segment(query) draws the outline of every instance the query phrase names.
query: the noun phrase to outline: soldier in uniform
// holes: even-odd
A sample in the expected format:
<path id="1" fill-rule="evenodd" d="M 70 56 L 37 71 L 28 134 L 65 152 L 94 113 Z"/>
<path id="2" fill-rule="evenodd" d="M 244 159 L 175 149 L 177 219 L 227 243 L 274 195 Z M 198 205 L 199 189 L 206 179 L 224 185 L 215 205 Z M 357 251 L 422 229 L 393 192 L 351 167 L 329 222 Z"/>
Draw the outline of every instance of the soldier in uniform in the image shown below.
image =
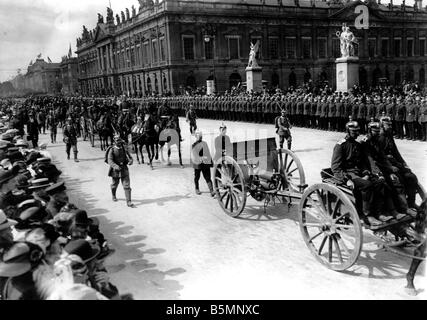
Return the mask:
<path id="1" fill-rule="evenodd" d="M 114 135 L 114 146 L 109 148 L 107 151 L 106 157 L 108 164 L 110 167 L 109 171 L 108 176 L 112 178 L 111 190 L 112 194 L 112 198 L 114 202 L 117 202 L 116 192 L 121 179 L 121 181 L 123 186 L 128 207 L 135 208 L 131 200 L 131 192 L 129 172 L 128 165 L 133 165 L 133 158 L 125 147 L 124 141 L 120 137 L 119 135 Z"/>
<path id="2" fill-rule="evenodd" d="M 421 103 L 419 111 L 419 117 L 418 121 L 421 127 L 422 135 L 422 141 L 427 141 L 427 98 L 424 98 Z"/>
<path id="3" fill-rule="evenodd" d="M 405 119 L 406 125 L 405 127 L 406 131 L 406 139 L 413 140 L 415 140 L 415 123 L 417 115 L 416 113 L 417 113 L 416 107 L 414 101 L 410 98 L 408 97 L 406 101 L 406 115 Z"/>
<path id="4" fill-rule="evenodd" d="M 336 105 L 334 101 L 334 97 L 330 97 L 329 99 L 328 108 L 328 118 L 329 126 L 331 131 L 335 131 L 336 129 Z"/>
<path id="5" fill-rule="evenodd" d="M 359 104 L 358 111 L 357 120 L 360 126 L 361 132 L 363 135 L 366 131 L 366 125 L 367 123 L 366 119 L 367 113 L 367 109 L 364 98 L 363 97 Z"/>
<path id="6" fill-rule="evenodd" d="M 281 116 L 277 117 L 275 120 L 276 133 L 278 134 L 280 143 L 280 148 L 283 149 L 284 141 L 286 138 L 287 142 L 287 146 L 289 150 L 291 150 L 292 144 L 292 136 L 290 130 L 292 126 L 286 114 L 287 114 L 286 110 L 284 108 L 281 112 Z"/>
<path id="7" fill-rule="evenodd" d="M 195 133 L 197 141 L 192 145 L 192 160 L 194 171 L 194 175 L 195 191 L 197 195 L 201 195 L 199 184 L 199 180 L 202 173 L 209 188 L 211 196 L 215 198 L 215 193 L 213 188 L 213 184 L 211 178 L 211 167 L 213 166 L 212 159 L 207 143 L 203 141 L 203 136 L 202 132 L 198 131 Z"/>
<path id="8" fill-rule="evenodd" d="M 304 127 L 309 128 L 311 127 L 311 104 L 310 99 L 311 101 L 312 97 L 305 97 L 304 102 L 304 111 L 303 115 L 304 119 Z"/>
<path id="9" fill-rule="evenodd" d="M 56 143 L 57 129 L 58 124 L 58 120 L 53 110 L 50 110 L 46 121 L 48 128 L 50 131 L 51 143 Z"/>
<path id="10" fill-rule="evenodd" d="M 323 103 L 322 102 L 321 97 L 316 97 L 316 111 L 315 115 L 316 119 L 316 129 L 322 129 L 321 115 L 322 111 L 322 107 Z"/>
<path id="11" fill-rule="evenodd" d="M 324 130 L 328 130 L 328 106 L 329 108 L 326 97 L 323 97 L 322 101 L 320 119 L 321 125 L 321 129 Z"/>
<path id="12" fill-rule="evenodd" d="M 303 125 L 303 119 L 304 107 L 304 103 L 302 97 L 298 97 L 297 99 L 296 108 L 296 115 L 295 124 L 300 127 L 304 126 Z"/>
<path id="13" fill-rule="evenodd" d="M 189 110 L 186 115 L 186 120 L 190 127 L 190 132 L 192 136 L 194 133 L 197 129 L 197 115 L 194 109 L 192 104 L 190 104 L 190 106 Z"/>
<path id="14" fill-rule="evenodd" d="M 344 108 L 344 104 L 343 104 L 341 96 L 338 96 L 336 99 L 335 103 L 336 107 L 336 116 L 335 114 L 336 120 L 336 131 L 342 131 L 342 124 L 344 120 L 345 111 Z"/>
<path id="15" fill-rule="evenodd" d="M 356 140 L 359 135 L 360 129 L 359 125 L 356 121 L 352 121 L 346 124 L 347 133 L 346 137 L 338 142 L 334 149 L 331 164 L 331 168 L 335 178 L 338 182 L 358 191 L 361 193 L 362 203 L 363 220 L 367 225 L 378 226 L 382 224 L 382 222 L 375 218 L 372 208 L 374 207 L 374 198 L 375 194 L 374 190 L 374 186 L 370 179 L 371 171 L 370 173 L 369 161 L 360 143 Z"/>
<path id="16" fill-rule="evenodd" d="M 365 120 L 367 124 L 368 124 L 375 119 L 376 113 L 373 97 L 367 99 L 366 108 L 366 113 Z"/>
<path id="17" fill-rule="evenodd" d="M 396 101 L 395 116 L 396 130 L 396 134 L 398 139 L 403 139 L 404 137 L 404 131 L 403 127 L 405 118 L 406 111 L 405 108 L 405 104 L 401 102 L 401 97 L 397 97 Z"/>
<path id="18" fill-rule="evenodd" d="M 79 161 L 77 157 L 78 153 L 77 144 L 77 132 L 73 123 L 71 117 L 67 117 L 67 122 L 63 128 L 63 140 L 66 145 L 66 149 L 67 159 L 70 160 L 70 156 L 71 148 L 73 148 L 74 158 L 75 163 L 76 162 L 80 162 Z"/>
<path id="19" fill-rule="evenodd" d="M 407 203 L 410 208 L 416 208 L 415 199 L 418 186 L 418 180 L 416 176 L 410 169 L 406 163 L 398 150 L 393 137 L 391 119 L 387 117 L 381 118 L 381 123 L 382 129 L 379 138 L 379 144 L 381 152 L 387 159 L 390 163 L 392 167 L 392 172 L 397 175 L 405 187 L 406 192 L 407 196 Z"/>

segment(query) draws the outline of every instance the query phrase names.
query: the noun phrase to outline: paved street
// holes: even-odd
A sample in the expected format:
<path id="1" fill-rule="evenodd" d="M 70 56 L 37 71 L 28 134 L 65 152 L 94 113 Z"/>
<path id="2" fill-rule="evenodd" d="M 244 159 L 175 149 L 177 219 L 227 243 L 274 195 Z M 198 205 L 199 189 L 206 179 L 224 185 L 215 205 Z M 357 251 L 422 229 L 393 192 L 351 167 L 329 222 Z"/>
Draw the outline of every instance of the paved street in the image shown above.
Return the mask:
<path id="1" fill-rule="evenodd" d="M 372 237 L 366 234 L 364 249 L 358 263 L 349 270 L 341 273 L 331 271 L 320 265 L 311 255 L 302 238 L 297 221 L 296 213 L 297 203 L 288 211 L 286 204 L 270 207 L 263 213 L 262 204 L 250 199 L 243 215 L 238 219 L 229 218 L 220 208 L 218 202 L 205 193 L 201 197 L 194 194 L 193 171 L 189 164 L 191 138 L 187 124 L 181 118 L 181 126 L 185 140 L 182 149 L 186 169 L 180 169 L 175 149 L 172 155 L 173 167 L 167 167 L 156 161 L 154 172 L 146 165 L 134 164 L 131 168 L 131 182 L 136 209 L 127 209 L 122 188 L 118 191 L 119 203 L 113 203 L 111 199 L 107 166 L 104 162 L 104 152 L 90 146 L 88 142 L 79 142 L 81 163 L 67 162 L 63 144 L 49 145 L 48 149 L 61 170 L 73 202 L 100 220 L 102 230 L 117 252 L 106 261 L 113 283 L 117 285 L 122 293 L 133 293 L 136 299 L 409 299 L 403 289 L 406 282 L 405 277 L 410 261 L 380 249 Z M 294 148 L 304 167 L 308 185 L 320 181 L 320 169 L 329 167 L 333 146 L 344 134 L 305 129 L 293 128 Z M 401 153 L 426 188 L 427 186 L 427 142 L 398 141 Z M 254 124 L 236 123 L 226 123 L 232 141 L 240 141 L 257 137 L 275 137 L 273 126 L 258 125 L 259 132 L 248 131 Z M 203 130 L 205 139 L 209 143 L 217 135 L 220 122 L 199 119 L 198 125 Z M 426 298 L 427 283 L 421 275 L 426 271 L 423 263 L 415 280 L 417 286 L 422 291 L 417 298 Z M 207 192 L 207 185 L 201 180 L 202 191 Z M 48 141 L 48 135 L 41 135 L 41 141 Z"/>

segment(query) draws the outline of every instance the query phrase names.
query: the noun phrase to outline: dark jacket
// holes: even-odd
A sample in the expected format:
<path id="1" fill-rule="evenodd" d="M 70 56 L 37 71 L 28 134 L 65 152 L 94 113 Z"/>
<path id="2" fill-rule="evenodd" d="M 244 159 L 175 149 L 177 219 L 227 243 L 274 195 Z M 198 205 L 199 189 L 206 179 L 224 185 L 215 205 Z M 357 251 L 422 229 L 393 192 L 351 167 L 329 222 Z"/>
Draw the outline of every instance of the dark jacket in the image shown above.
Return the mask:
<path id="1" fill-rule="evenodd" d="M 119 178 L 124 177 L 129 175 L 128 164 L 132 164 L 133 160 L 131 156 L 127 150 L 123 147 L 114 146 L 107 150 L 108 154 L 107 159 L 110 166 L 109 173 L 108 171 L 108 176 L 114 178 Z"/>

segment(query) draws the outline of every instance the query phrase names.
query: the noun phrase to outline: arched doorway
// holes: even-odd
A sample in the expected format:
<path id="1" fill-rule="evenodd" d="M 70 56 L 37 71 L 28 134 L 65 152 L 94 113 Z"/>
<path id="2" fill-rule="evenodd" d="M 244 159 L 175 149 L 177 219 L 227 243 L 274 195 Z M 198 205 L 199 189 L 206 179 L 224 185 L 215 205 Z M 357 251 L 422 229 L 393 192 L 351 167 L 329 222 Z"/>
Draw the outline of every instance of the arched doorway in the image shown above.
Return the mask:
<path id="1" fill-rule="evenodd" d="M 420 85 L 424 85 L 425 83 L 425 71 L 422 67 L 419 71 L 419 83 Z"/>
<path id="2" fill-rule="evenodd" d="M 280 83 L 279 75 L 277 73 L 273 73 L 272 76 L 271 80 L 272 86 L 273 87 L 279 87 Z"/>
<path id="3" fill-rule="evenodd" d="M 374 87 L 378 85 L 379 84 L 379 80 L 382 76 L 382 72 L 381 71 L 378 67 L 374 69 L 372 76 L 372 86 Z"/>
<path id="4" fill-rule="evenodd" d="M 398 68 L 395 72 L 395 77 L 394 75 L 395 80 L 394 78 L 395 85 L 400 85 L 401 83 L 401 74 L 399 69 Z"/>
<path id="5" fill-rule="evenodd" d="M 237 87 L 242 81 L 241 75 L 236 72 L 234 73 L 232 73 L 229 78 L 229 88 Z"/>
<path id="6" fill-rule="evenodd" d="M 308 83 L 311 79 L 311 75 L 310 72 L 306 71 L 306 73 L 304 75 L 304 83 Z"/>
<path id="7" fill-rule="evenodd" d="M 296 75 L 294 71 L 292 71 L 289 76 L 289 87 L 291 87 L 291 86 L 295 88 L 296 88 L 297 82 L 297 80 Z"/>
<path id="8" fill-rule="evenodd" d="M 362 67 L 363 68 L 359 68 L 359 86 L 362 87 L 366 87 L 368 83 L 367 78 L 367 73 L 366 69 Z"/>

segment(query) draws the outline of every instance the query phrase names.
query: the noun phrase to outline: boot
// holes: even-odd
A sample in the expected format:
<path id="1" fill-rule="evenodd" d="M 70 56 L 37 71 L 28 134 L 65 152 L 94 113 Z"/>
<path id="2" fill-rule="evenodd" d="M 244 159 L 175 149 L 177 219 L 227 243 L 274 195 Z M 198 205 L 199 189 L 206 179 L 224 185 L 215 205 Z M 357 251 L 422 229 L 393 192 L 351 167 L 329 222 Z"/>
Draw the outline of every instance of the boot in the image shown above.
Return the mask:
<path id="1" fill-rule="evenodd" d="M 214 191 L 212 182 L 209 182 L 208 185 L 210 192 L 212 197 L 215 197 L 216 195 L 215 191 Z"/>
<path id="2" fill-rule="evenodd" d="M 135 207 L 131 200 L 131 189 L 127 189 L 126 191 L 125 189 L 125 193 L 127 204 L 128 207 L 133 208 Z"/>
<path id="3" fill-rule="evenodd" d="M 111 189 L 112 195 L 112 200 L 115 202 L 119 201 L 118 200 L 116 196 L 116 193 L 117 189 Z"/>
<path id="4" fill-rule="evenodd" d="M 67 160 L 70 160 L 70 155 L 71 154 L 67 153 Z"/>
<path id="5" fill-rule="evenodd" d="M 201 195 L 202 194 L 200 190 L 197 188 L 196 187 L 195 192 L 197 195 Z"/>
<path id="6" fill-rule="evenodd" d="M 292 146 L 292 143 L 288 143 L 288 150 L 291 150 Z"/>
<path id="7" fill-rule="evenodd" d="M 77 153 L 74 153 L 74 162 L 78 163 L 79 161 L 77 157 Z"/>

